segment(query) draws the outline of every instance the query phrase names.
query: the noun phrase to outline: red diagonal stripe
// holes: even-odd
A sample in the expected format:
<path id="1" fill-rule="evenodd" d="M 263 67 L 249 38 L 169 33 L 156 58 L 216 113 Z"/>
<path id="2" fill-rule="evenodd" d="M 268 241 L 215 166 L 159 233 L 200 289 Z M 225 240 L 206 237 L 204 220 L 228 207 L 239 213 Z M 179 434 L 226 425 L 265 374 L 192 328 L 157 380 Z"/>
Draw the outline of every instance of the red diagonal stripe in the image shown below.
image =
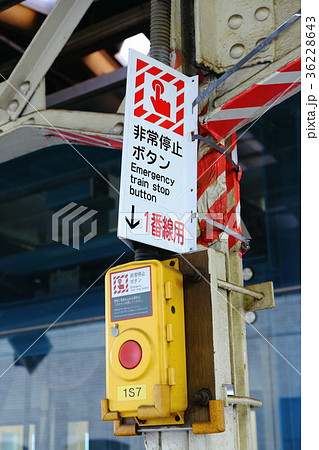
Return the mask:
<path id="1" fill-rule="evenodd" d="M 143 72 L 143 73 L 137 76 L 136 79 L 135 87 L 137 88 L 138 87 L 142 84 L 144 83 L 145 76 L 145 72 Z"/>
<path id="2" fill-rule="evenodd" d="M 298 59 L 290 63 L 278 70 L 278 72 L 282 72 L 297 71 L 301 71 L 301 58 L 298 58 Z"/>
<path id="3" fill-rule="evenodd" d="M 167 120 L 165 120 L 165 121 L 159 124 L 162 127 L 166 129 L 168 129 L 172 127 L 174 124 L 175 126 L 175 123 L 171 121 Z"/>
<path id="4" fill-rule="evenodd" d="M 85 143 L 85 145 L 95 146 L 100 147 L 106 147 L 104 146 L 112 147 L 118 149 L 122 149 L 122 143 L 118 141 L 104 137 L 99 136 L 95 135 L 84 135 L 76 134 L 64 131 L 53 130 L 49 128 L 46 128 L 51 134 L 61 139 L 69 140 L 75 142 Z"/>
<path id="5" fill-rule="evenodd" d="M 255 85 L 235 97 L 224 104 L 221 108 L 221 110 L 238 108 L 255 107 L 263 106 L 267 104 L 272 100 L 276 98 L 285 91 L 289 92 L 290 88 L 294 88 L 296 86 L 291 83 L 285 83 L 283 84 Z"/>
<path id="6" fill-rule="evenodd" d="M 226 158 L 224 157 L 218 152 L 215 149 L 211 148 L 198 162 L 197 198 L 199 199 L 210 185 L 212 185 L 226 169 Z"/>
<path id="7" fill-rule="evenodd" d="M 148 116 L 144 119 L 152 123 L 154 123 L 158 121 L 161 117 L 155 114 L 152 114 Z"/>
<path id="8" fill-rule="evenodd" d="M 150 74 L 155 76 L 162 72 L 162 70 L 156 67 L 152 67 L 146 71 L 149 73 L 150 73 Z"/>
<path id="9" fill-rule="evenodd" d="M 208 131 L 212 136 L 216 138 L 218 142 L 228 136 L 232 132 L 237 130 L 253 120 L 257 116 L 254 113 L 254 117 L 243 118 L 235 119 L 215 120 L 213 119 L 206 123 L 201 126 Z M 300 82 L 299 82 L 295 84 L 289 84 L 289 88 L 285 92 L 285 96 L 281 96 L 284 91 L 281 91 L 268 102 L 267 101 L 267 106 L 270 108 L 273 103 L 280 97 L 282 102 L 291 91 L 295 91 L 300 86 Z"/>
<path id="10" fill-rule="evenodd" d="M 140 102 L 143 99 L 144 95 L 144 88 L 141 89 L 137 92 L 135 94 L 135 99 L 134 103 L 136 104 Z"/>
<path id="11" fill-rule="evenodd" d="M 184 108 L 181 108 L 178 112 L 177 110 L 176 117 L 176 121 L 177 123 L 181 121 L 184 117 Z"/>
<path id="12" fill-rule="evenodd" d="M 167 73 L 162 76 L 160 78 L 165 81 L 170 82 L 175 79 L 175 76 L 172 75 L 168 73 Z"/>
<path id="13" fill-rule="evenodd" d="M 208 209 L 208 213 L 218 213 L 222 213 L 227 210 L 227 193 L 228 192 L 224 191 L 213 204 Z M 227 218 L 224 214 L 222 219 L 217 217 L 213 219 L 218 223 L 225 224 Z M 214 218 L 214 214 L 212 214 L 213 216 Z M 209 218 L 209 214 L 208 215 Z"/>
<path id="14" fill-rule="evenodd" d="M 177 97 L 176 102 L 176 106 L 179 107 L 184 101 L 184 93 L 182 93 L 178 96 Z"/>
<path id="15" fill-rule="evenodd" d="M 224 138 L 231 131 L 237 126 L 240 124 L 243 125 L 251 120 L 252 119 L 231 119 L 233 120 L 214 121 L 210 121 L 205 124 L 202 125 L 204 129 L 208 131 L 218 142 Z"/>

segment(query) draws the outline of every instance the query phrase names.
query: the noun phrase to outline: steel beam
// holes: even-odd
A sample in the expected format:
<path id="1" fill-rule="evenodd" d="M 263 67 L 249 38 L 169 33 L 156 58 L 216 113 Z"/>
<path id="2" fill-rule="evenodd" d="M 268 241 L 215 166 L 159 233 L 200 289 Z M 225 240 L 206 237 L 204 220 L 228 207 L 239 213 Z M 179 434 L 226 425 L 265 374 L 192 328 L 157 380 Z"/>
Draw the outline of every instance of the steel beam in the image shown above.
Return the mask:
<path id="1" fill-rule="evenodd" d="M 89 138 L 93 136 L 93 140 L 89 145 L 93 145 L 95 140 L 97 146 L 101 146 L 101 141 L 105 141 L 105 148 L 112 148 L 112 146 L 107 144 L 108 139 L 120 141 L 123 127 L 123 114 L 106 114 L 78 111 L 50 110 L 46 110 L 39 113 L 29 114 L 20 118 L 15 122 L 10 122 L 3 127 L 0 137 L 0 163 L 25 155 L 37 150 L 55 145 L 65 144 L 69 139 L 63 137 L 65 130 L 74 133 L 78 133 Z M 80 140 L 77 144 L 81 145 L 81 141 Z M 87 145 L 83 141 L 82 145 Z"/>
<path id="2" fill-rule="evenodd" d="M 59 60 L 67 56 L 69 58 L 71 53 L 81 51 L 84 49 L 92 50 L 96 49 L 100 49 L 99 43 L 112 38 L 112 41 L 120 40 L 123 36 L 128 36 L 131 30 L 137 30 L 143 25 L 147 24 L 150 19 L 150 3 L 146 3 L 139 6 L 100 21 L 81 30 L 74 33 L 69 40 L 61 52 Z M 0 66 L 0 73 L 6 76 L 11 73 L 16 65 L 18 60 L 15 58 Z"/>
<path id="3" fill-rule="evenodd" d="M 77 84 L 47 96 L 47 108 L 56 107 L 64 107 L 69 104 L 76 101 L 77 102 L 82 101 L 90 97 L 95 96 L 119 85 L 124 83 L 126 79 L 127 69 L 125 68 L 121 68 L 110 73 L 104 74 L 99 76 Z"/>
<path id="4" fill-rule="evenodd" d="M 48 258 L 48 249 L 44 247 L 31 252 L 27 251 L 1 258 L 0 263 L 0 269 L 2 273 L 15 275 L 16 276 L 29 275 L 61 269 L 74 266 L 92 261 L 102 260 L 106 263 L 106 259 L 111 262 L 123 251 L 127 252 L 127 248 L 124 243 L 117 238 L 115 232 L 103 235 L 99 235 L 87 242 L 81 251 L 77 252 L 71 247 L 63 245 L 53 245 L 50 249 L 50 258 Z"/>
<path id="5" fill-rule="evenodd" d="M 75 183 L 93 176 L 92 173 L 92 168 L 87 164 L 84 168 L 75 170 L 60 174 L 50 175 L 40 178 L 36 178 L 33 183 L 26 184 L 20 183 L 20 187 L 9 187 L 0 192 L 0 202 L 11 202 L 21 198 L 30 196 L 43 191 L 48 191 L 52 189 L 57 188 L 67 183 Z M 120 166 L 120 153 L 114 155 L 110 155 L 107 161 L 95 163 L 95 167 L 102 173 L 114 173 L 114 165 Z M 105 207 L 108 202 L 106 200 Z M 65 151 L 68 151 L 66 146 Z M 1 229 L 1 223 L 0 225 L 0 231 Z"/>
<path id="6" fill-rule="evenodd" d="M 37 33 L 10 76 L 7 82 L 3 83 L 0 93 L 0 108 L 2 109 L 0 117 L 0 122 L 5 123 L 9 120 L 16 120 L 20 115 L 43 78 L 78 24 L 93 1 L 94 0 L 70 0 L 67 2 L 60 0 L 48 16 Z"/>
<path id="7" fill-rule="evenodd" d="M 13 6 L 22 2 L 24 0 L 0 0 L 0 12 L 5 10 Z"/>
<path id="8" fill-rule="evenodd" d="M 75 33 L 66 45 L 61 55 L 62 56 L 70 54 L 72 52 L 89 48 L 99 42 L 101 42 L 119 35 L 123 35 L 127 36 L 129 30 L 138 28 L 142 25 L 148 23 L 150 19 L 150 2 L 148 2 L 110 17 Z"/>

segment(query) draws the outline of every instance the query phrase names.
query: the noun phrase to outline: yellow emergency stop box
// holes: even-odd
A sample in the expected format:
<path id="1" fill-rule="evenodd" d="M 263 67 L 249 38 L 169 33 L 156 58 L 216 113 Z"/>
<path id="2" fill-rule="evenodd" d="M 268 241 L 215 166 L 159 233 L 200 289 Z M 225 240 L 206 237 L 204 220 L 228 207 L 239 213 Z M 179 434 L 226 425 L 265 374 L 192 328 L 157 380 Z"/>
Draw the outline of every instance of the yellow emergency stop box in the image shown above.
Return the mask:
<path id="1" fill-rule="evenodd" d="M 184 424 L 184 412 L 187 407 L 186 357 L 185 344 L 183 285 L 182 273 L 178 270 L 178 258 L 161 262 L 156 260 L 132 262 L 110 269 L 106 275 L 106 387 L 107 397 L 102 404 L 102 420 L 119 420 L 123 418 L 134 418 L 137 424 L 145 426 L 179 424 Z"/>

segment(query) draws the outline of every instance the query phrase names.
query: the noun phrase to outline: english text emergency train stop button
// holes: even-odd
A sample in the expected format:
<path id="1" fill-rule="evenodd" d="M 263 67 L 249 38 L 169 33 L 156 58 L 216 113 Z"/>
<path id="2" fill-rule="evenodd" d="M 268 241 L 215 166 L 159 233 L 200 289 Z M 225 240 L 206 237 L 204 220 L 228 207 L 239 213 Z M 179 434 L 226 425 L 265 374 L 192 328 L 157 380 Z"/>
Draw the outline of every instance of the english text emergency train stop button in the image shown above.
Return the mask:
<path id="1" fill-rule="evenodd" d="M 136 341 L 130 340 L 124 343 L 121 347 L 119 353 L 119 360 L 122 366 L 127 369 L 133 369 L 138 366 L 142 358 L 142 350 L 140 346 Z"/>

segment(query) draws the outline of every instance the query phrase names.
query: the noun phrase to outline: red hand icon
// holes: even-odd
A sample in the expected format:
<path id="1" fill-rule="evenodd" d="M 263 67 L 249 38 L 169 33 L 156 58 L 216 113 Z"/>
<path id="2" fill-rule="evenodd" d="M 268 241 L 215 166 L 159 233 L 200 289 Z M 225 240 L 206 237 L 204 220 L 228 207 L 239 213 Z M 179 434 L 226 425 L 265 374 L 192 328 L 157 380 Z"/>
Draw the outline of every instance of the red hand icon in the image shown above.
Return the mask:
<path id="1" fill-rule="evenodd" d="M 163 94 L 164 90 L 164 86 L 161 81 L 157 80 L 153 80 L 152 87 L 155 92 L 155 97 L 150 98 L 152 102 L 155 111 L 158 113 L 170 118 L 170 107 L 171 107 L 170 103 L 160 98 L 161 94 Z"/>
<path id="2" fill-rule="evenodd" d="M 125 287 L 122 280 L 120 278 L 118 281 L 118 289 L 120 290 L 124 290 Z"/>

